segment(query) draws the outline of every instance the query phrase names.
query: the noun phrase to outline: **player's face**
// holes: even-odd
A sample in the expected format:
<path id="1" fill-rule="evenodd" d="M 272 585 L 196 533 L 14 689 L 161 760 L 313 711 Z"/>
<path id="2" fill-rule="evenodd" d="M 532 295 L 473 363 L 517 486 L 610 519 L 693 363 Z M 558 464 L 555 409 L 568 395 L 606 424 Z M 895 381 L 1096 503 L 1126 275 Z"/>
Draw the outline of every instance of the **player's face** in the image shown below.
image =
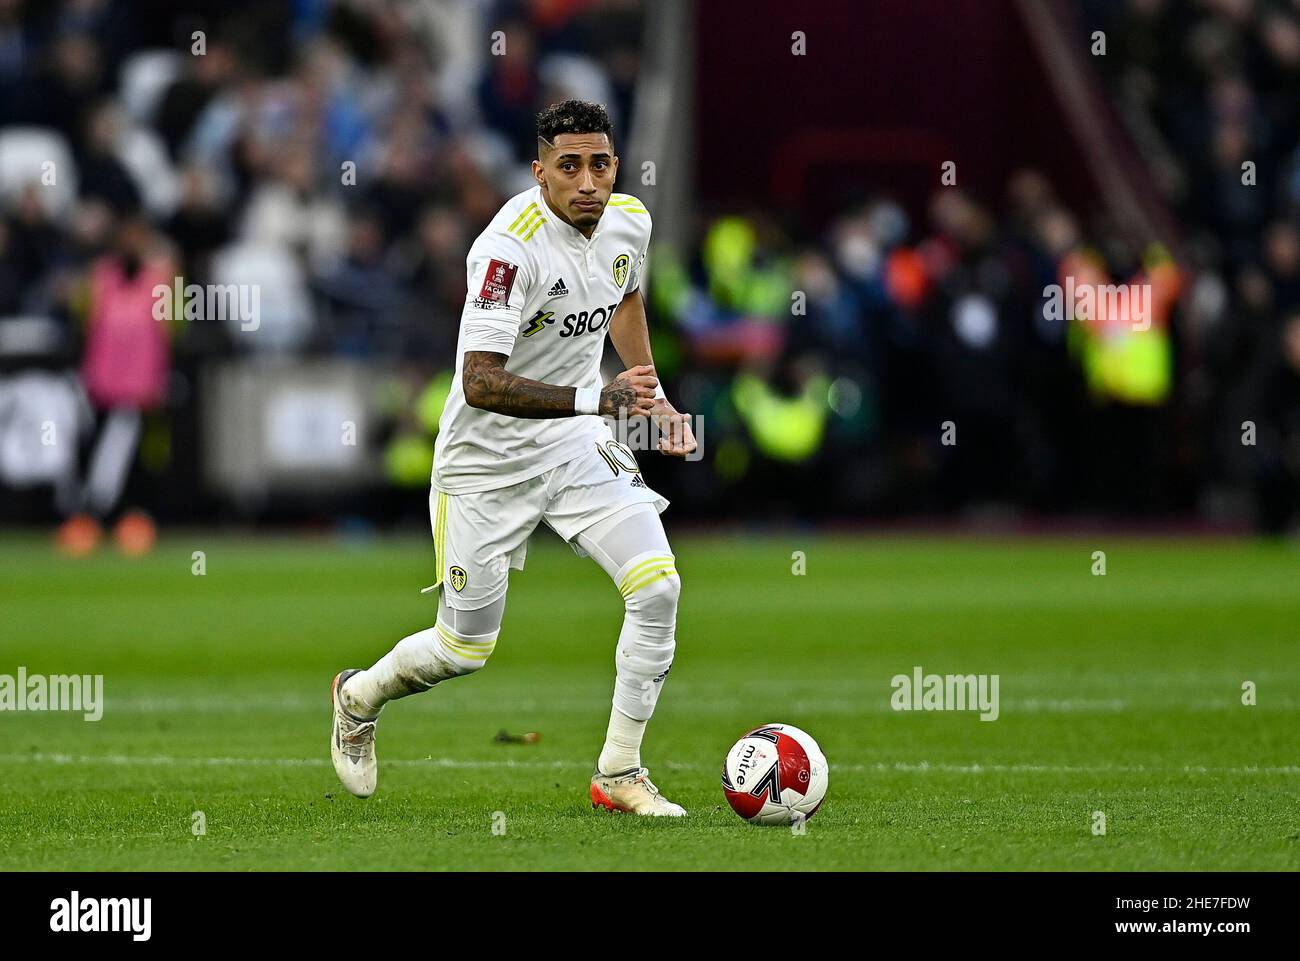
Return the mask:
<path id="1" fill-rule="evenodd" d="M 579 230 L 590 231 L 598 222 L 612 191 L 618 166 L 618 158 L 613 155 L 611 142 L 605 134 L 566 134 L 557 135 L 552 149 L 532 165 L 534 173 L 554 209 Z"/>

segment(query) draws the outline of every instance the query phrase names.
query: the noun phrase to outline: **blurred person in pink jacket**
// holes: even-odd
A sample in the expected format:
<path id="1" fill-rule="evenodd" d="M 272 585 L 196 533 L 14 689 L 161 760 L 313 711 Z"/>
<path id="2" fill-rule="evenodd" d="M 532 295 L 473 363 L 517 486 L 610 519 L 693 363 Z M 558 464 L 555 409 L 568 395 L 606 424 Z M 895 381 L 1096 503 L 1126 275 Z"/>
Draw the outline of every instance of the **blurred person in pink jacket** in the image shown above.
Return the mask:
<path id="1" fill-rule="evenodd" d="M 96 412 L 97 436 L 82 480 L 76 480 L 65 494 L 64 508 L 73 514 L 58 531 L 58 542 L 66 552 L 78 557 L 94 550 L 102 535 L 102 523 L 118 508 L 139 449 L 144 412 L 161 404 L 165 398 L 171 364 L 167 321 L 156 319 L 156 287 L 172 288 L 174 268 L 169 257 L 160 252 L 156 237 L 144 217 L 131 213 L 120 222 L 115 250 L 95 260 L 89 269 L 86 344 L 80 379 Z M 131 556 L 148 552 L 157 536 L 152 520 L 141 510 L 127 510 L 119 520 L 114 533 L 120 550 Z"/>

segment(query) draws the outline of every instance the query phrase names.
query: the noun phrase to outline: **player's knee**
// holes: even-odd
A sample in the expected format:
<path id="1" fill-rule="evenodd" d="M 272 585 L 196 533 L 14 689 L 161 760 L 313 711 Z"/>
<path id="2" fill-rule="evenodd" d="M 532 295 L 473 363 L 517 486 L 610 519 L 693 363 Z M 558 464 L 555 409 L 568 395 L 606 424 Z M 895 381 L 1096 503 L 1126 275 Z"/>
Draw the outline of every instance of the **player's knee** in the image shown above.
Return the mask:
<path id="1" fill-rule="evenodd" d="M 681 589 L 681 577 L 673 570 L 664 574 L 645 585 L 640 592 L 639 602 L 643 605 L 665 613 L 675 614 L 679 601 Z"/>
<path id="2" fill-rule="evenodd" d="M 662 566 L 636 579 L 625 592 L 625 605 L 627 610 L 654 620 L 675 620 L 681 589 L 681 580 L 671 559 Z"/>

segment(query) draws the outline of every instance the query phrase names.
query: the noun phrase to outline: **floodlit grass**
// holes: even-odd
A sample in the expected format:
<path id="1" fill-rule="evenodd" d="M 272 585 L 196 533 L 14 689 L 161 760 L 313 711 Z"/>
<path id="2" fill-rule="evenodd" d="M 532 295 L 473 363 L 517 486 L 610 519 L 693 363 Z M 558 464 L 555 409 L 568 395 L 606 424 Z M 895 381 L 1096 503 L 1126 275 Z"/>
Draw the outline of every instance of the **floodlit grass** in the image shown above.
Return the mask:
<path id="1" fill-rule="evenodd" d="M 684 585 L 675 663 L 642 755 L 665 794 L 691 811 L 686 821 L 646 821 L 591 811 L 586 788 L 607 720 L 621 602 L 601 571 L 552 540 L 532 545 L 526 573 L 516 574 L 497 653 L 484 671 L 388 707 L 379 725 L 380 791 L 364 803 L 343 792 L 328 761 L 328 680 L 342 667 L 367 666 L 403 635 L 432 624 L 431 547 L 419 539 L 352 544 L 325 538 L 250 540 L 199 534 L 166 538 L 148 559 L 64 561 L 34 538 L 0 539 L 0 673 L 104 674 L 107 706 L 99 723 L 60 713 L 0 713 L 0 869 L 1115 869 L 1295 869 L 1300 866 L 1300 557 L 1291 546 L 1235 541 L 1029 541 L 825 538 L 794 533 L 764 538 L 673 538 Z M 742 731 L 769 720 L 794 723 L 817 737 L 831 763 L 829 798 L 803 834 L 743 824 L 725 804 L 718 780 L 723 753 Z M 891 678 L 918 665 L 927 672 L 1000 675 L 1000 716 L 890 710 Z M 538 745 L 494 744 L 497 730 L 541 732 Z M 1106 549 L 1109 574 L 1091 576 L 1091 551 Z M 791 551 L 807 552 L 807 575 L 791 574 Z M 206 552 L 206 575 L 191 574 L 192 550 Z M 1244 681 L 1257 684 L 1257 706 L 1242 705 Z M 1092 811 L 1106 813 L 1106 836 L 1092 834 Z M 207 834 L 191 833 L 201 810 Z"/>

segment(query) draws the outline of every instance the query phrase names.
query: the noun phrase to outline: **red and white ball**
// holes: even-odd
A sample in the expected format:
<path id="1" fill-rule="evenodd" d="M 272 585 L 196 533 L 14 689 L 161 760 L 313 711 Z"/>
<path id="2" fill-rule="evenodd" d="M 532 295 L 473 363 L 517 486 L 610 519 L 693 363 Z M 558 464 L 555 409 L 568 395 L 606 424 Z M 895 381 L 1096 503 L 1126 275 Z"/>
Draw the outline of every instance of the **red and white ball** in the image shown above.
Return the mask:
<path id="1" fill-rule="evenodd" d="M 787 724 L 768 724 L 748 732 L 737 741 L 725 758 L 722 776 L 723 789 L 729 803 L 739 816 L 753 824 L 788 824 L 811 817 L 821 805 L 828 787 L 828 764 L 815 739 L 804 731 Z"/>

